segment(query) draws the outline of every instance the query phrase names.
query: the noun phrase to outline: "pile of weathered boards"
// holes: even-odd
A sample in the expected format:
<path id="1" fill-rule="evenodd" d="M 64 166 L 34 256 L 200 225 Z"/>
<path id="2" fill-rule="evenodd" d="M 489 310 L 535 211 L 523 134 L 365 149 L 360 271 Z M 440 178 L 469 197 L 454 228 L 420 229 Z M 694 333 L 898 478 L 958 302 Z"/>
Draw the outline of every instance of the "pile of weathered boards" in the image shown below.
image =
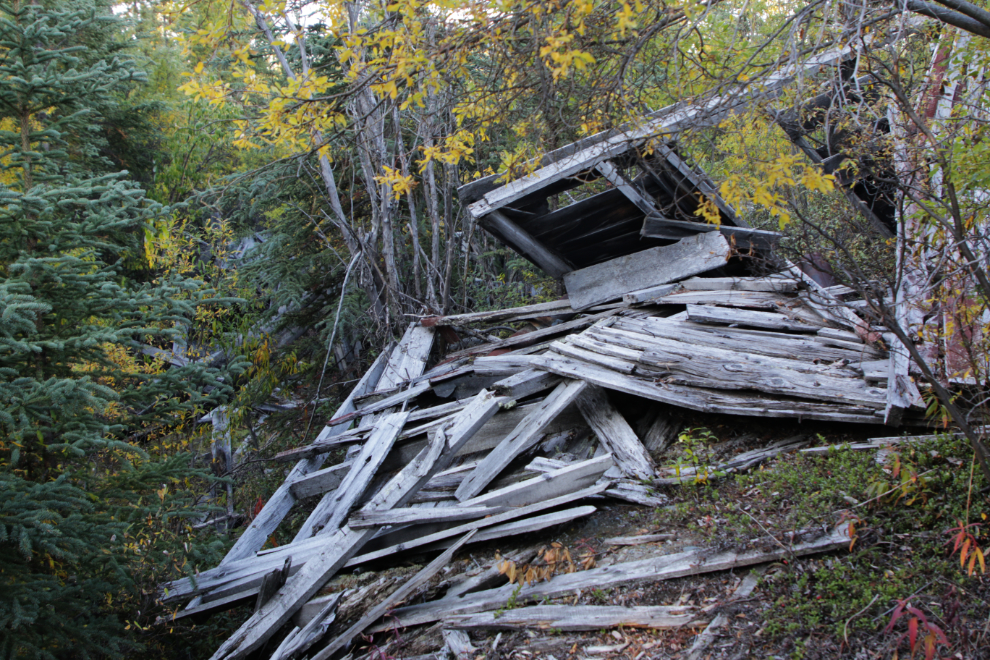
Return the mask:
<path id="1" fill-rule="evenodd" d="M 461 631 L 474 628 L 541 626 L 569 630 L 625 625 L 659 628 L 706 624 L 706 613 L 696 607 L 517 606 L 586 588 L 606 587 L 644 579 L 659 580 L 765 562 L 784 552 L 794 555 L 831 550 L 849 541 L 840 530 L 824 529 L 781 550 L 714 553 L 687 551 L 554 576 L 523 588 L 499 583 L 497 566 L 452 584 L 434 600 L 400 607 L 423 589 L 461 546 L 541 530 L 589 515 L 608 497 L 654 507 L 665 501 L 653 488 L 691 477 L 690 470 L 660 470 L 652 459 L 677 437 L 674 408 L 734 415 L 877 424 L 921 424 L 924 415 L 911 378 L 902 378 L 897 396 L 887 390 L 898 361 L 847 288 L 818 286 L 795 268 L 766 277 L 696 277 L 726 262 L 729 247 L 717 231 L 660 250 L 695 248 L 688 261 L 702 260 L 678 280 L 633 292 L 595 291 L 608 282 L 587 274 L 587 285 L 570 283 L 571 298 L 507 310 L 425 319 L 411 325 L 400 342 L 378 358 L 314 442 L 283 453 L 279 458 L 298 462 L 219 566 L 162 586 L 165 601 L 189 601 L 178 615 L 187 616 L 252 598 L 256 611 L 213 657 L 237 658 L 259 650 L 268 658 L 342 656 L 360 634 L 441 622 L 448 650 L 456 656 L 470 646 Z M 403 555 L 437 558 L 386 595 L 366 597 L 361 616 L 333 625 L 338 605 L 348 592 L 335 584 L 335 577 L 384 558 L 401 560 Z M 291 544 L 261 549 L 296 502 L 319 501 Z M 741 469 L 798 446 L 787 442 L 740 454 L 712 470 Z M 473 336 L 475 344 L 433 359 L 438 365 L 426 371 L 437 335 L 456 350 L 460 337 Z M 613 403 L 617 396 L 642 403 L 636 431 Z M 529 330 L 500 340 L 483 329 L 529 320 Z M 324 468 L 324 458 L 347 448 L 344 462 Z M 495 617 L 511 595 L 517 608 Z M 572 307 L 579 286 L 583 303 Z"/>

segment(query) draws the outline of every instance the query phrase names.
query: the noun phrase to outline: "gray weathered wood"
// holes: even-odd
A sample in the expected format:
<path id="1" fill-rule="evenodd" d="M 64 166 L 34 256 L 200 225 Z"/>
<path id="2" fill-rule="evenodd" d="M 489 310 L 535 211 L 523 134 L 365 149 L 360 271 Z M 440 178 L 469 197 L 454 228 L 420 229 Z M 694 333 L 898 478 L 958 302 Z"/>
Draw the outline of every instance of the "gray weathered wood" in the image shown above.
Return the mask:
<path id="1" fill-rule="evenodd" d="M 768 292 L 787 293 L 796 292 L 798 287 L 797 280 L 781 277 L 742 277 L 702 278 L 698 277 L 683 281 L 679 284 L 686 290 L 734 290 Z"/>
<path id="2" fill-rule="evenodd" d="M 497 382 L 491 387 L 497 394 L 515 399 L 521 398 L 557 386 L 560 381 L 560 377 L 530 368 L 526 370 Z"/>
<path id="3" fill-rule="evenodd" d="M 557 605 L 538 605 L 540 606 L 450 616 L 443 619 L 444 626 L 467 630 L 510 630 L 527 629 L 573 631 L 598 630 L 616 627 L 659 629 L 677 628 L 695 623 L 697 619 L 696 608 L 688 606 L 629 606 Z"/>
<path id="4" fill-rule="evenodd" d="M 295 629 L 293 635 L 285 640 L 276 652 L 271 656 L 271 660 L 286 660 L 304 653 L 323 636 L 336 617 L 336 609 L 344 593 L 340 592 L 320 599 L 319 609 L 300 627 Z M 296 626 L 300 625 L 297 621 Z"/>
<path id="5" fill-rule="evenodd" d="M 689 291 L 666 296 L 657 300 L 658 304 L 671 304 L 686 305 L 690 304 L 707 305 L 715 305 L 731 307 L 745 307 L 776 310 L 789 304 L 796 306 L 800 304 L 798 300 L 778 293 L 728 290 L 716 290 L 714 291 Z"/>
<path id="6" fill-rule="evenodd" d="M 455 510 L 464 507 L 526 506 L 583 490 L 596 482 L 614 462 L 612 456 L 607 455 L 573 463 L 548 471 L 533 479 L 528 479 L 465 501 L 458 507 L 451 507 Z"/>
<path id="7" fill-rule="evenodd" d="M 482 226 L 491 231 L 517 251 L 552 277 L 559 279 L 569 272 L 573 270 L 563 259 L 541 243 L 498 210 L 493 210 L 483 215 L 479 221 Z"/>
<path id="8" fill-rule="evenodd" d="M 478 541 L 491 538 L 496 538 L 513 533 L 520 533 L 518 524 L 532 525 L 535 520 L 537 529 L 553 523 L 553 519 L 528 518 L 533 514 L 544 510 L 566 505 L 584 498 L 600 494 L 607 488 L 608 484 L 598 484 L 554 498 L 519 507 L 512 507 L 503 513 L 462 524 L 456 527 L 436 532 L 378 550 L 354 557 L 345 565 L 354 566 L 390 556 L 412 549 L 418 548 L 462 534 L 475 529 L 492 528 L 495 534 L 484 533 L 476 537 Z M 577 515 L 587 515 L 591 512 L 583 509 Z"/>
<path id="9" fill-rule="evenodd" d="M 381 511 L 360 512 L 350 518 L 347 525 L 353 529 L 393 525 L 403 525 L 425 523 L 438 523 L 471 520 L 501 513 L 507 511 L 507 506 L 468 506 L 433 508 L 406 508 Z"/>
<path id="10" fill-rule="evenodd" d="M 461 484 L 455 493 L 455 497 L 462 502 L 479 494 L 513 459 L 532 446 L 538 441 L 543 430 L 578 396 L 586 384 L 580 381 L 562 382 L 543 402 L 535 407 L 513 430 L 479 465 Z"/>
<path id="11" fill-rule="evenodd" d="M 373 529 L 357 531 L 344 527 L 325 540 L 321 552 L 309 560 L 297 574 L 291 578 L 284 588 L 241 626 L 212 656 L 213 660 L 243 657 L 263 644 L 352 557 L 377 532 Z M 364 508 L 368 510 L 382 510 L 401 506 L 436 473 L 445 469 L 456 452 L 497 410 L 501 400 L 489 393 L 481 392 L 457 417 L 450 429 L 436 434 L 433 442 L 381 489 Z"/>
<path id="12" fill-rule="evenodd" d="M 624 294 L 664 284 L 724 266 L 730 255 L 729 245 L 719 233 L 708 233 L 686 238 L 670 246 L 652 248 L 568 273 L 563 279 L 572 307 L 580 309 L 622 298 Z"/>
<path id="13" fill-rule="evenodd" d="M 677 538 L 677 534 L 668 534 L 661 533 L 657 534 L 643 534 L 638 536 L 620 537 L 615 537 L 603 540 L 604 545 L 611 545 L 628 546 L 648 544 L 672 540 Z"/>
<path id="14" fill-rule="evenodd" d="M 890 347 L 888 367 L 888 382 L 886 390 L 887 396 L 884 420 L 887 425 L 898 426 L 902 423 L 905 412 L 912 409 L 924 409 L 924 403 L 919 391 L 910 376 L 910 359 L 908 351 L 896 336 L 889 332 L 884 336 Z"/>
<path id="15" fill-rule="evenodd" d="M 439 317 L 426 317 L 420 320 L 425 325 L 445 326 L 458 325 L 469 325 L 483 323 L 504 322 L 573 313 L 568 299 L 564 298 L 560 300 L 499 310 L 477 312 Z"/>
<path id="16" fill-rule="evenodd" d="M 292 562 L 291 557 L 285 560 L 282 568 L 274 570 L 263 577 L 257 596 L 254 612 L 256 612 L 279 591 L 286 581 L 290 572 Z"/>
<path id="17" fill-rule="evenodd" d="M 441 631 L 445 648 L 453 660 L 474 660 L 476 648 L 471 644 L 469 635 L 462 630 L 451 630 L 445 629 Z"/>
<path id="18" fill-rule="evenodd" d="M 641 505 L 651 507 L 663 506 L 669 503 L 669 499 L 652 488 L 639 483 L 634 483 L 624 480 L 619 480 L 604 492 L 608 496 Z"/>
<path id="19" fill-rule="evenodd" d="M 679 288 L 681 284 L 665 284 L 635 291 L 624 294 L 622 298 L 623 302 L 631 305 L 636 304 L 640 304 L 653 301 L 664 296 L 671 294 Z"/>
<path id="20" fill-rule="evenodd" d="M 734 226 L 725 223 L 718 225 L 701 222 L 674 220 L 656 215 L 648 215 L 645 219 L 641 233 L 643 237 L 666 239 L 671 232 L 689 232 L 693 234 L 709 233 L 720 234 L 736 249 L 748 250 L 752 249 L 761 250 L 769 250 L 783 238 L 783 234 L 777 232 Z"/>
<path id="21" fill-rule="evenodd" d="M 408 327 L 402 338 L 393 350 L 386 368 L 376 390 L 387 390 L 404 382 L 422 375 L 434 341 L 435 329 L 415 323 L 411 323 Z"/>
<path id="22" fill-rule="evenodd" d="M 476 591 L 494 587 L 506 582 L 507 579 L 499 568 L 503 561 L 511 561 L 517 564 L 525 564 L 532 560 L 537 554 L 537 547 L 530 547 L 506 554 L 503 559 L 497 559 L 489 566 L 476 575 L 455 584 L 448 589 L 443 598 L 458 598 Z"/>
<path id="23" fill-rule="evenodd" d="M 291 509 L 296 500 L 291 491 L 292 484 L 320 468 L 326 456 L 318 455 L 300 461 L 289 474 L 283 483 L 268 499 L 263 508 L 244 531 L 219 564 L 223 565 L 250 557 L 262 547 Z M 388 360 L 384 354 L 378 357 L 335 413 L 337 417 L 354 411 L 353 399 L 374 389 L 380 379 Z M 345 431 L 347 427 L 327 428 L 322 430 L 317 439 L 326 439 Z"/>
<path id="24" fill-rule="evenodd" d="M 442 599 L 427 603 L 399 608 L 394 613 L 393 625 L 405 627 L 433 622 L 451 616 L 483 611 L 503 606 L 511 595 L 519 605 L 565 594 L 570 594 L 579 589 L 609 588 L 642 580 L 659 581 L 776 561 L 781 558 L 825 552 L 848 546 L 849 540 L 844 526 L 817 539 L 767 551 L 756 550 L 715 552 L 700 550 L 676 553 L 555 576 L 548 581 L 532 583 L 517 590 L 517 585 L 510 584 L 499 588 L 466 595 L 462 598 Z"/>
<path id="25" fill-rule="evenodd" d="M 353 464 L 349 461 L 316 471 L 292 483 L 290 487 L 293 497 L 297 500 L 301 500 L 316 496 L 320 496 L 327 492 L 337 488 Z"/>
<path id="26" fill-rule="evenodd" d="M 640 435 L 643 446 L 651 453 L 659 454 L 665 451 L 676 441 L 682 424 L 671 408 L 662 404 L 655 404 Z"/>
<path id="27" fill-rule="evenodd" d="M 349 415 L 335 417 L 327 422 L 327 427 L 350 422 L 360 416 L 365 416 L 391 408 L 402 404 L 418 396 L 431 389 L 430 381 L 423 381 L 386 398 L 371 404 Z"/>
<path id="28" fill-rule="evenodd" d="M 467 543 L 476 532 L 472 531 L 466 534 L 442 554 L 425 567 L 398 589 L 380 602 L 363 615 L 359 620 L 333 640 L 327 646 L 314 656 L 314 660 L 325 660 L 329 658 L 391 609 L 411 596 L 422 586 L 426 584 L 436 573 L 449 564 L 453 556 L 460 547 Z"/>
<path id="29" fill-rule="evenodd" d="M 627 476 L 647 480 L 655 476 L 655 466 L 644 446 L 621 414 L 609 401 L 605 390 L 596 386 L 588 386 L 576 400 L 578 408 L 603 445 L 612 455 L 619 469 Z"/>
<path id="30" fill-rule="evenodd" d="M 408 417 L 408 413 L 392 413 L 378 420 L 374 431 L 361 449 L 360 453 L 352 462 L 352 467 L 342 480 L 340 485 L 330 498 L 331 506 L 328 510 L 326 519 L 310 521 L 314 530 L 321 534 L 334 530 L 341 526 L 349 514 L 350 510 L 360 499 L 394 444 Z"/>
<path id="31" fill-rule="evenodd" d="M 783 314 L 735 308 L 720 307 L 712 305 L 702 305 L 688 304 L 687 309 L 688 319 L 693 322 L 714 324 L 737 325 L 781 331 L 816 332 L 822 326 L 805 323 L 791 318 Z"/>
<path id="32" fill-rule="evenodd" d="M 621 171 L 610 161 L 604 161 L 597 164 L 595 168 L 603 177 L 617 189 L 630 201 L 646 215 L 661 213 L 656 205 L 655 201 L 651 200 L 623 175 Z"/>
<path id="33" fill-rule="evenodd" d="M 525 371 L 530 368 L 533 356 L 527 355 L 523 355 L 505 354 L 507 355 L 489 356 L 484 356 L 476 358 L 473 365 L 474 372 L 480 375 L 497 375 L 505 377 L 514 375 Z"/>

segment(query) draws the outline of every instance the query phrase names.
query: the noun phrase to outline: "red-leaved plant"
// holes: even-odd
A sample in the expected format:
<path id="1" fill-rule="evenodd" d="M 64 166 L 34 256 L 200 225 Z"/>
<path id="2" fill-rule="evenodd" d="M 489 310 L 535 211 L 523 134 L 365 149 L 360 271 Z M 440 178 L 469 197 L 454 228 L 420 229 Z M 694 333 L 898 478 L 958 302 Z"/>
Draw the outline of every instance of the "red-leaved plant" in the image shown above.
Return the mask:
<path id="1" fill-rule="evenodd" d="M 899 600 L 894 610 L 890 621 L 885 629 L 885 633 L 891 633 L 899 620 L 905 616 L 909 617 L 907 623 L 908 631 L 898 639 L 908 638 L 912 659 L 917 651 L 919 631 L 925 635 L 921 641 L 924 647 L 926 660 L 933 660 L 937 644 L 949 645 L 948 639 L 942 630 L 936 625 L 928 620 L 925 614 L 919 609 L 909 603 L 913 596 L 903 600 Z"/>

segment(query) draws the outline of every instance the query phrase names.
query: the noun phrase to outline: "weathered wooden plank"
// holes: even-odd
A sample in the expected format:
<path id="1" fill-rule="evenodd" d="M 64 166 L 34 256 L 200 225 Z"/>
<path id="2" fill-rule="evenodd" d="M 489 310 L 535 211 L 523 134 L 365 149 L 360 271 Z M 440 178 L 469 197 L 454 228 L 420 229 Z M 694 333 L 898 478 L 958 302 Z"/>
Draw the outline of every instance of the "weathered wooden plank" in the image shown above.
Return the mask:
<path id="1" fill-rule="evenodd" d="M 586 385 L 582 382 L 562 382 L 548 397 L 531 411 L 517 426 L 479 465 L 461 484 L 455 493 L 455 497 L 462 502 L 477 495 L 517 456 L 535 444 L 538 440 L 542 431 L 579 395 Z"/>
<path id="2" fill-rule="evenodd" d="M 239 628 L 213 655 L 213 660 L 242 657 L 261 646 L 338 570 L 376 533 L 374 529 L 355 531 L 345 527 L 327 537 L 320 553 L 308 561 L 280 592 Z M 381 489 L 364 509 L 371 510 L 382 510 L 401 506 L 436 473 L 446 468 L 455 453 L 497 410 L 501 400 L 486 392 L 482 392 L 464 409 L 450 429 L 436 434 L 433 442 Z"/>
<path id="3" fill-rule="evenodd" d="M 530 368 L 526 370 L 497 382 L 493 385 L 492 390 L 502 396 L 517 399 L 557 386 L 560 381 L 560 377 Z"/>
<path id="4" fill-rule="evenodd" d="M 664 284 L 724 266 L 730 255 L 729 245 L 720 234 L 712 233 L 688 237 L 671 246 L 652 248 L 568 273 L 563 279 L 573 308 L 581 309 L 613 300 L 621 300 L 624 294 Z"/>
<path id="5" fill-rule="evenodd" d="M 705 305 L 715 305 L 731 307 L 745 307 L 774 310 L 791 305 L 795 306 L 800 303 L 794 298 L 775 293 L 765 292 L 741 291 L 729 290 L 717 291 L 691 291 L 665 296 L 657 300 L 658 304 L 671 304 L 686 305 L 690 304 Z"/>
<path id="6" fill-rule="evenodd" d="M 316 471 L 292 483 L 290 487 L 293 497 L 297 500 L 301 500 L 316 496 L 320 496 L 327 492 L 337 488 L 351 467 L 352 463 L 348 461 L 343 463 Z"/>
<path id="7" fill-rule="evenodd" d="M 384 558 L 409 550 L 422 547 L 460 535 L 472 530 L 491 528 L 492 534 L 484 531 L 476 538 L 478 542 L 544 527 L 556 523 L 557 518 L 529 517 L 533 514 L 560 506 L 565 506 L 581 499 L 602 493 L 608 487 L 608 483 L 596 485 L 558 497 L 533 503 L 522 507 L 513 507 L 501 514 L 470 522 L 448 529 L 439 531 L 355 557 L 344 566 L 354 566 Z M 594 507 L 580 507 L 566 514 L 578 517 L 590 514 Z"/>
<path id="8" fill-rule="evenodd" d="M 884 420 L 887 425 L 898 426 L 902 423 L 905 412 L 912 409 L 924 409 L 924 403 L 919 391 L 910 376 L 910 358 L 908 351 L 897 337 L 891 333 L 887 333 L 884 337 L 890 347 L 888 367 L 888 382 L 886 390 L 887 396 Z"/>
<path id="9" fill-rule="evenodd" d="M 322 599 L 318 610 L 302 626 L 295 629 L 272 655 L 270 660 L 286 660 L 304 653 L 323 636 L 336 617 L 336 609 L 343 596 L 343 591 Z"/>
<path id="10" fill-rule="evenodd" d="M 473 366 L 475 373 L 482 375 L 498 375 L 506 377 L 520 373 L 530 368 L 533 356 L 529 355 L 525 355 L 505 354 L 506 355 L 488 356 L 482 356 L 475 359 Z"/>
<path id="11" fill-rule="evenodd" d="M 883 422 L 874 416 L 875 408 L 852 405 L 827 404 L 742 395 L 736 392 L 721 392 L 703 388 L 683 386 L 667 383 L 661 384 L 621 374 L 593 365 L 561 357 L 543 356 L 540 367 L 566 377 L 585 381 L 599 386 L 698 411 L 749 416 L 755 416 L 878 424 Z"/>
<path id="12" fill-rule="evenodd" d="M 605 491 L 605 494 L 614 498 L 641 505 L 651 507 L 663 506 L 669 504 L 669 498 L 657 492 L 652 488 L 639 483 L 634 483 L 624 480 L 620 480 Z"/>
<path id="13" fill-rule="evenodd" d="M 462 630 L 451 630 L 445 629 L 441 631 L 444 642 L 444 646 L 449 655 L 455 660 L 474 660 L 476 648 L 471 644 L 469 635 Z"/>
<path id="14" fill-rule="evenodd" d="M 568 333 L 591 325 L 602 318 L 606 318 L 615 314 L 615 310 L 609 310 L 599 313 L 574 319 L 570 321 L 531 332 L 507 338 L 498 342 L 493 342 L 461 350 L 447 357 L 459 357 L 465 355 L 472 355 L 534 344 L 552 337 Z"/>
<path id="15" fill-rule="evenodd" d="M 424 325 L 443 326 L 470 325 L 484 323 L 505 322 L 574 313 L 567 298 L 554 301 L 499 310 L 477 312 L 439 317 L 424 317 L 419 322 Z"/>
<path id="16" fill-rule="evenodd" d="M 541 605 L 539 606 L 450 616 L 443 619 L 444 626 L 465 630 L 510 630 L 529 629 L 569 631 L 599 630 L 616 627 L 659 629 L 677 628 L 697 623 L 697 608 L 688 606 L 641 606 Z"/>
<path id="17" fill-rule="evenodd" d="M 641 211 L 647 215 L 660 213 L 654 201 L 650 199 L 643 193 L 630 181 L 621 172 L 612 162 L 606 160 L 597 164 L 595 169 Z"/>
<path id="18" fill-rule="evenodd" d="M 498 588 L 466 595 L 461 598 L 444 599 L 400 608 L 394 611 L 393 625 L 404 627 L 432 622 L 451 616 L 483 611 L 503 606 L 511 595 L 519 605 L 565 594 L 570 594 L 579 589 L 609 588 L 642 580 L 659 581 L 765 563 L 792 556 L 800 556 L 840 549 L 850 542 L 844 526 L 819 538 L 768 551 L 752 550 L 740 552 L 729 551 L 712 553 L 708 550 L 687 551 L 555 576 L 547 581 L 528 584 L 519 589 L 516 585 L 511 584 Z"/>
<path id="19" fill-rule="evenodd" d="M 422 586 L 426 584 L 433 576 L 450 562 L 457 550 L 470 540 L 476 532 L 472 531 L 466 534 L 442 554 L 425 567 L 398 589 L 369 610 L 359 620 L 329 643 L 326 647 L 314 656 L 314 660 L 326 660 L 346 645 L 369 626 L 398 604 L 410 597 Z"/>
<path id="20" fill-rule="evenodd" d="M 498 210 L 491 210 L 480 218 L 479 222 L 481 226 L 495 234 L 503 241 L 552 277 L 560 279 L 573 268 L 562 258 L 537 240 Z"/>
<path id="21" fill-rule="evenodd" d="M 476 591 L 494 587 L 507 582 L 507 578 L 500 570 L 503 559 L 496 558 L 489 566 L 476 575 L 455 584 L 448 589 L 443 598 L 458 598 Z M 525 564 L 532 560 L 537 554 L 537 547 L 530 547 L 504 554 L 504 560 L 511 561 L 517 564 Z"/>
<path id="22" fill-rule="evenodd" d="M 783 314 L 735 308 L 720 307 L 712 305 L 702 305 L 688 304 L 687 309 L 688 318 L 691 322 L 746 326 L 781 331 L 806 332 L 816 332 L 821 326 L 802 322 L 791 318 Z"/>
<path id="23" fill-rule="evenodd" d="M 565 496 L 569 493 L 578 492 L 594 484 L 614 462 L 612 456 L 606 455 L 599 457 L 577 462 L 545 472 L 538 477 L 517 483 L 462 502 L 460 506 L 453 509 L 464 507 L 526 506 L 539 502 Z"/>
<path id="24" fill-rule="evenodd" d="M 623 374 L 633 374 L 636 370 L 636 364 L 627 360 L 613 357 L 594 351 L 587 350 L 581 347 L 568 342 L 555 342 L 550 348 L 552 352 L 567 357 L 598 365 Z"/>
<path id="25" fill-rule="evenodd" d="M 603 445 L 612 455 L 619 469 L 627 476 L 647 480 L 655 476 L 655 467 L 648 453 L 632 429 L 621 414 L 610 402 L 605 391 L 596 385 L 585 388 L 576 401 L 578 408 Z"/>
<path id="26" fill-rule="evenodd" d="M 678 233 L 686 232 L 690 235 L 706 233 L 721 234 L 735 249 L 754 250 L 768 250 L 780 241 L 783 235 L 777 232 L 734 226 L 727 224 L 716 225 L 703 222 L 695 222 L 671 219 L 656 215 L 648 215 L 644 220 L 641 235 L 648 238 L 668 239 L 673 232 Z"/>
<path id="27" fill-rule="evenodd" d="M 390 525 L 404 525 L 426 523 L 437 523 L 471 520 L 501 513 L 507 511 L 507 505 L 497 506 L 467 506 L 432 508 L 407 508 L 378 511 L 360 512 L 351 517 L 348 522 L 348 526 L 354 529 L 369 527 L 380 527 Z"/>
<path id="28" fill-rule="evenodd" d="M 656 534 L 643 534 L 638 536 L 618 537 L 609 538 L 604 540 L 602 544 L 609 545 L 630 546 L 656 543 L 676 539 L 678 534 L 658 533 Z"/>
<path id="29" fill-rule="evenodd" d="M 650 453 L 659 454 L 665 451 L 676 441 L 682 425 L 670 407 L 662 404 L 654 404 L 639 435 L 643 445 Z"/>
<path id="30" fill-rule="evenodd" d="M 360 417 L 385 410 L 392 407 L 402 404 L 430 390 L 431 386 L 428 380 L 417 383 L 393 395 L 369 405 L 359 410 L 346 415 L 336 417 L 326 422 L 326 426 L 334 426 L 351 422 Z"/>
<path id="31" fill-rule="evenodd" d="M 697 291 L 706 290 L 736 290 L 766 292 L 789 293 L 796 292 L 798 287 L 797 280 L 781 277 L 737 277 L 703 278 L 698 277 L 680 282 L 680 286 L 687 290 Z"/>
<path id="32" fill-rule="evenodd" d="M 325 518 L 309 521 L 315 533 L 325 534 L 329 530 L 335 530 L 343 524 L 349 514 L 351 508 L 358 502 L 391 449 L 408 417 L 408 413 L 392 413 L 377 421 L 375 429 L 352 463 L 352 468 L 347 472 L 340 485 L 330 498 L 330 505 Z"/>
<path id="33" fill-rule="evenodd" d="M 665 284 L 623 294 L 622 301 L 631 305 L 651 302 L 657 299 L 670 294 L 680 288 L 680 283 L 674 284 Z"/>
<path id="34" fill-rule="evenodd" d="M 262 547 L 291 509 L 296 500 L 291 491 L 292 484 L 320 468 L 325 457 L 319 455 L 301 460 L 288 475 L 283 483 L 269 498 L 262 510 L 251 522 L 225 556 L 220 565 L 226 564 L 250 557 Z M 387 357 L 383 354 L 378 357 L 335 413 L 338 417 L 354 411 L 353 399 L 374 389 L 381 377 L 387 362 Z M 346 427 L 331 428 L 326 426 L 318 436 L 316 440 L 325 440 L 337 434 L 345 431 Z"/>
<path id="35" fill-rule="evenodd" d="M 433 328 L 411 322 L 402 338 L 393 350 L 388 364 L 376 390 L 387 390 L 404 382 L 422 375 L 433 344 L 435 332 Z"/>

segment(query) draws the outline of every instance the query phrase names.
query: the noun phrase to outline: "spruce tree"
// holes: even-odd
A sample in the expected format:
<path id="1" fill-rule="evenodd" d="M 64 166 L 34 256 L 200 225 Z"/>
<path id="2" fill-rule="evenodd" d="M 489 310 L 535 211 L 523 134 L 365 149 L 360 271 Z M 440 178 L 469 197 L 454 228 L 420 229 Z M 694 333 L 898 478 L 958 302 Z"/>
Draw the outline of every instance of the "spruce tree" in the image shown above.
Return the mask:
<path id="1" fill-rule="evenodd" d="M 107 4 L 23 1 L 0 5 L 0 292 L 0 658 L 122 657 L 133 646 L 119 603 L 134 596 L 135 576 L 146 562 L 162 561 L 162 551 L 139 533 L 146 520 L 172 515 L 181 504 L 173 498 L 193 472 L 188 456 L 151 456 L 140 445 L 141 430 L 172 425 L 182 414 L 216 405 L 230 394 L 230 378 L 198 364 L 153 374 L 125 368 L 138 342 L 165 342 L 191 319 L 206 293 L 200 283 L 170 277 L 140 278 L 146 229 L 163 210 L 145 198 L 144 192 L 100 158 L 94 137 L 101 120 L 99 110 L 142 78 L 132 62 L 116 57 L 101 57 L 86 40 L 105 39 L 114 18 Z"/>

